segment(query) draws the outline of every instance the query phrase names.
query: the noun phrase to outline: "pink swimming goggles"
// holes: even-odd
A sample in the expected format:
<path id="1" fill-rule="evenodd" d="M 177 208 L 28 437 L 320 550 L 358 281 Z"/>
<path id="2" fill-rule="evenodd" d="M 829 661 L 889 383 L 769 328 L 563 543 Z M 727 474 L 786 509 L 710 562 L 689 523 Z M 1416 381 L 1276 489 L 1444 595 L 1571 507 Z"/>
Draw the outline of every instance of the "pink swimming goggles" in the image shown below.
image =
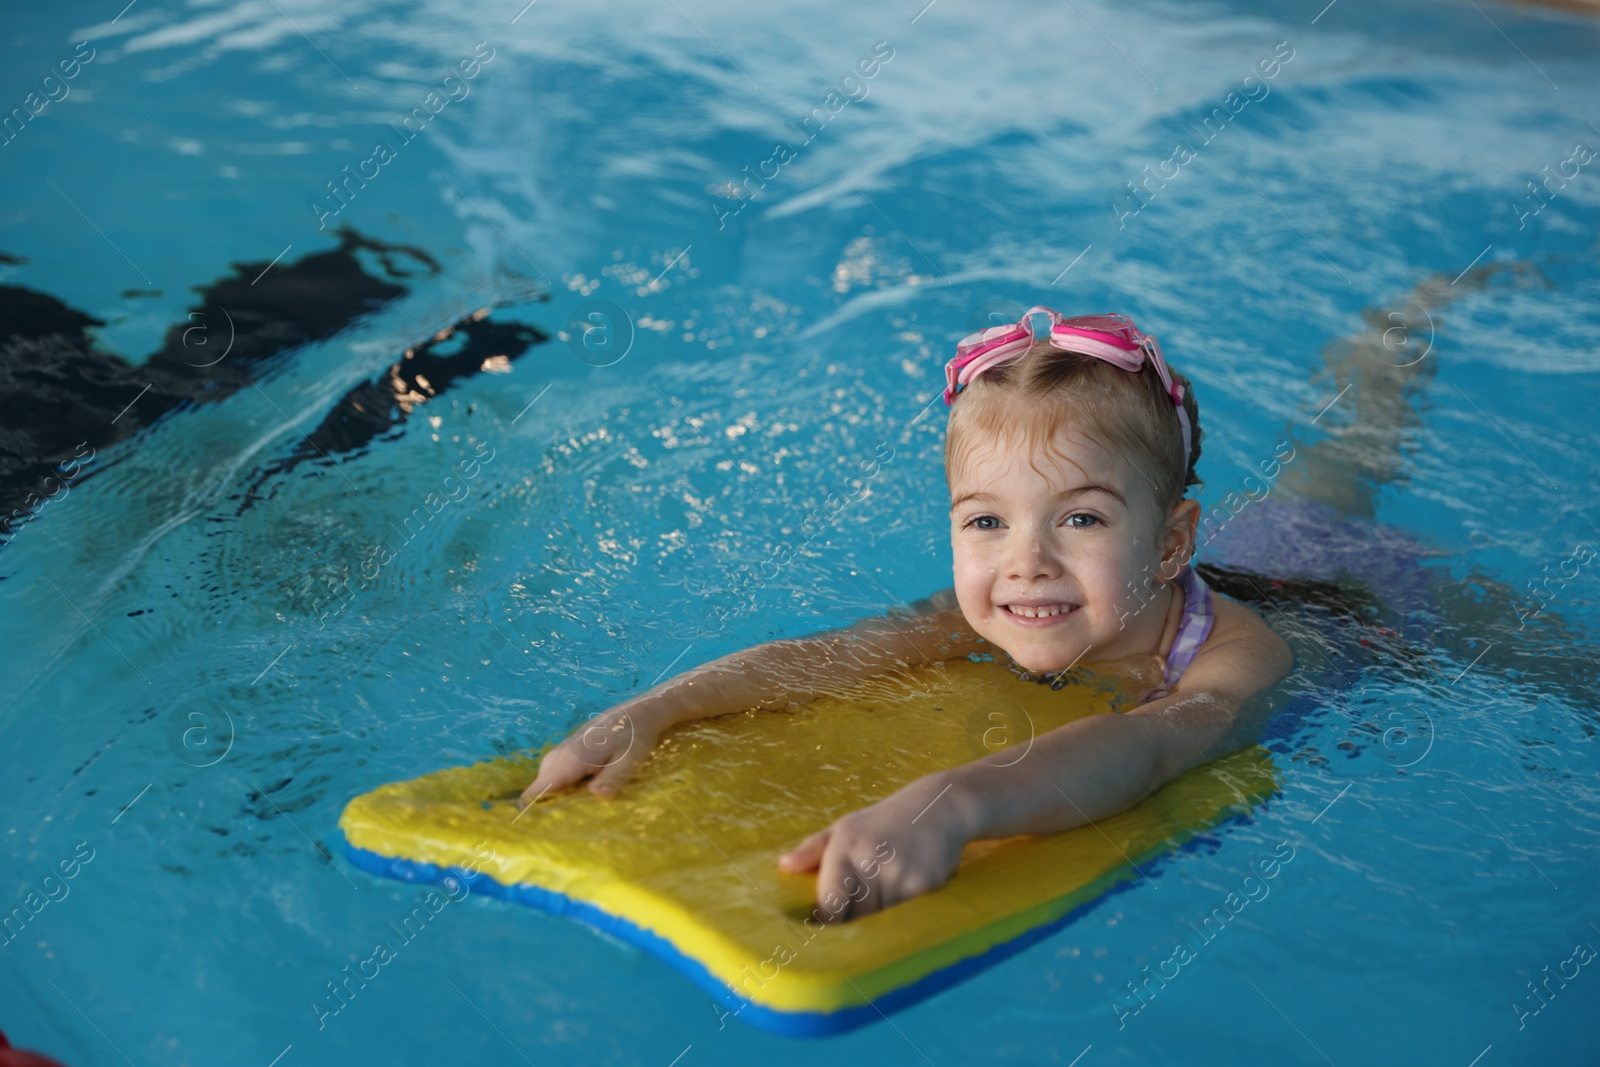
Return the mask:
<path id="1" fill-rule="evenodd" d="M 1128 317 L 1120 314 L 1091 315 L 1066 318 L 1048 307 L 1038 306 L 1029 309 L 1016 324 L 993 327 L 968 336 L 958 344 L 956 356 L 946 364 L 947 388 L 943 396 L 949 406 L 961 390 L 991 368 L 1017 358 L 1029 349 L 1036 339 L 1032 318 L 1040 312 L 1049 316 L 1051 322 L 1049 342 L 1059 349 L 1100 359 L 1137 374 L 1148 358 L 1173 402 L 1183 433 L 1185 470 L 1187 469 L 1192 443 L 1191 425 L 1183 405 L 1184 393 L 1182 386 L 1174 381 L 1154 336 L 1141 332 Z"/>

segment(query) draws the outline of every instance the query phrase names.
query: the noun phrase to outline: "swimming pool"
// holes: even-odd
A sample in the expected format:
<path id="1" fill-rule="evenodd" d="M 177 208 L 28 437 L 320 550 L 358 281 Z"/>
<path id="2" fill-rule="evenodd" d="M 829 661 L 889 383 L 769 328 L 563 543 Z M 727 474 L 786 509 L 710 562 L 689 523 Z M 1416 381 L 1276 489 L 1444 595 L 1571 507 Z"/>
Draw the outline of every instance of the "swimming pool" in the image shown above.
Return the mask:
<path id="1" fill-rule="evenodd" d="M 1024 4 L 791 5 L 781 12 L 699 3 L 571 5 L 140 3 L 13 10 L 4 51 L 6 131 L 0 277 L 8 296 L 7 513 L 35 497 L 0 553 L 6 667 L 3 911 L 25 910 L 0 952 L 0 1028 L 66 1063 L 669 1062 L 1196 1063 L 1594 1063 L 1600 984 L 1574 946 L 1600 944 L 1595 668 L 1596 431 L 1586 409 L 1600 375 L 1600 185 L 1576 144 L 1600 150 L 1595 21 L 1490 3 Z M 335 824 L 346 800 L 379 784 L 539 744 L 661 676 L 761 640 L 807 634 L 917 599 L 949 583 L 939 370 L 956 338 L 1012 302 L 1131 312 L 1197 386 L 1205 432 L 1203 503 L 1222 507 L 1290 430 L 1308 443 L 1355 425 L 1348 337 L 1387 338 L 1412 390 L 1371 417 L 1385 431 L 1348 504 L 1428 547 L 1426 600 L 1395 584 L 1378 620 L 1407 651 L 1362 661 L 1282 743 L 1283 795 L 1018 957 L 883 1023 L 815 1045 L 725 1022 L 701 991 L 657 961 L 566 921 L 479 898 L 448 906 L 323 1026 L 314 1007 L 421 894 L 346 863 Z M 1294 857 L 1193 961 L 1141 999 L 1128 990 L 1285 842 Z M 72 400 L 36 368 L 71 358 Z"/>

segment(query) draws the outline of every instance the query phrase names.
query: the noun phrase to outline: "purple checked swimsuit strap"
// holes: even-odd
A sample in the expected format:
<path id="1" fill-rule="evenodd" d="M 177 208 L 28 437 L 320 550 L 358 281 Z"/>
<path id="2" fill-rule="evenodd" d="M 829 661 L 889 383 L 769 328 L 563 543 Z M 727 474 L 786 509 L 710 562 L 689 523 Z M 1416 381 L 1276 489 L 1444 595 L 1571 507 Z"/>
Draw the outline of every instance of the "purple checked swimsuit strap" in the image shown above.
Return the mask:
<path id="1" fill-rule="evenodd" d="M 1210 633 L 1214 622 L 1214 615 L 1211 590 L 1192 567 L 1186 567 L 1179 578 L 1185 597 L 1182 619 L 1166 660 L 1165 683 L 1169 687 L 1176 684 L 1183 671 L 1187 669 Z"/>

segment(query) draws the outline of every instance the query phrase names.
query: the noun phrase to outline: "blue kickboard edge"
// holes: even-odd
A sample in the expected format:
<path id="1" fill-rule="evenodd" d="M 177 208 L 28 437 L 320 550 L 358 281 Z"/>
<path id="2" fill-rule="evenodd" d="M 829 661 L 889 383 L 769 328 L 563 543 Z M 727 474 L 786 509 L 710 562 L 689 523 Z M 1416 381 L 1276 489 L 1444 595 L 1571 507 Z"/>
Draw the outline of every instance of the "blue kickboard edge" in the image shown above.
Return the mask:
<path id="1" fill-rule="evenodd" d="M 788 1037 L 814 1038 L 842 1034 L 884 1018 L 965 981 L 1040 942 L 1094 909 L 1112 896 L 1140 884 L 1133 872 L 1147 875 L 1151 872 L 1139 862 L 1106 875 L 1119 880 L 1099 895 L 1058 918 L 890 992 L 865 1005 L 828 1012 L 790 1012 L 764 1007 L 743 999 L 695 959 L 685 955 L 659 935 L 583 901 L 525 883 L 506 885 L 484 873 L 385 856 L 344 842 L 346 855 L 355 866 L 368 873 L 412 883 L 441 884 L 451 877 L 467 884 L 471 892 L 529 906 L 578 921 L 656 956 L 679 971 L 739 1019 L 762 1030 Z M 1205 846 L 1219 848 L 1222 840 L 1214 834 L 1231 824 L 1254 822 L 1252 814 L 1242 813 L 1227 818 L 1148 862 L 1157 869 L 1164 861 Z M 1263 810 L 1271 798 L 1261 801 Z"/>

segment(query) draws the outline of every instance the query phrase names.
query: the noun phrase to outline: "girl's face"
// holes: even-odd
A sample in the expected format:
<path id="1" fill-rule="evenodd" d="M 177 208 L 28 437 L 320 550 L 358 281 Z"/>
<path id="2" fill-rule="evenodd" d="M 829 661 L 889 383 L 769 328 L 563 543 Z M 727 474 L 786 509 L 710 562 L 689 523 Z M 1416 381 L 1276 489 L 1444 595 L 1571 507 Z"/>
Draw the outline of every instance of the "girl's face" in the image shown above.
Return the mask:
<path id="1" fill-rule="evenodd" d="M 966 620 L 981 636 L 1007 651 L 1018 664 L 1033 672 L 1062 671 L 1092 651 L 1095 661 L 1157 653 L 1169 599 L 1156 580 L 1174 578 L 1192 543 L 1193 501 L 1181 502 L 1170 515 L 1157 515 L 1150 484 L 1123 458 L 1098 444 L 1063 429 L 1051 450 L 1030 456 L 1020 442 L 990 439 L 976 444 L 961 480 L 950 485 L 955 592 Z"/>

